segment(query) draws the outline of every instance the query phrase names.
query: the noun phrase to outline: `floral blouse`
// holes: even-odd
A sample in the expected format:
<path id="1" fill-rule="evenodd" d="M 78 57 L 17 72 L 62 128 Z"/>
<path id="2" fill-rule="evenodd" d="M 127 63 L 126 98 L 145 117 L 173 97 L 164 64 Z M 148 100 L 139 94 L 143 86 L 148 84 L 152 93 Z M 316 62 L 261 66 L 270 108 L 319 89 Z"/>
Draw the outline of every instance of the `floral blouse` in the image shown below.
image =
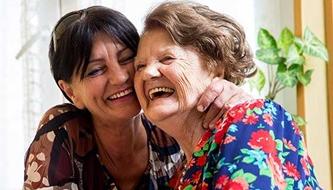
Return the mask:
<path id="1" fill-rule="evenodd" d="M 46 112 L 40 123 L 37 133 L 26 154 L 24 177 L 24 189 L 49 189 L 96 190 L 117 189 L 115 182 L 111 174 L 107 170 L 99 158 L 96 142 L 94 136 L 89 113 L 78 109 L 70 104 L 64 104 L 52 108 Z M 149 160 L 148 165 L 139 185 L 136 189 L 165 189 L 168 181 L 175 172 L 177 168 L 184 164 L 185 157 L 179 146 L 175 140 L 154 126 L 142 115 L 142 121 L 148 135 Z"/>
<path id="2" fill-rule="evenodd" d="M 205 133 L 195 148 L 192 158 L 185 167 L 178 172 L 168 184 L 175 189 L 228 189 L 237 190 L 256 189 L 260 190 L 273 189 L 304 189 L 308 190 L 315 189 L 321 189 L 315 176 L 312 163 L 305 147 L 303 136 L 293 120 L 291 115 L 287 112 L 279 105 L 269 100 L 253 100 L 234 107 L 227 111 L 224 118 L 216 123 L 216 129 Z"/>

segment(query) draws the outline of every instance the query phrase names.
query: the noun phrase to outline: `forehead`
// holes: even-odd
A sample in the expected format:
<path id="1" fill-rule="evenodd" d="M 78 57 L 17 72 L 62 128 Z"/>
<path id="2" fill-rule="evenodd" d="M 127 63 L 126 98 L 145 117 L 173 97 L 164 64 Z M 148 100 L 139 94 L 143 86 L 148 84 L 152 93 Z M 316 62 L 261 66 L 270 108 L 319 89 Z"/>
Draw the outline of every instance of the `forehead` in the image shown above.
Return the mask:
<path id="1" fill-rule="evenodd" d="M 92 55 L 104 52 L 104 51 L 117 50 L 121 50 L 127 47 L 125 44 L 116 39 L 110 35 L 103 33 L 97 33 L 92 40 L 91 55 Z"/>
<path id="2" fill-rule="evenodd" d="M 151 44 L 158 45 L 163 43 L 163 45 L 175 45 L 175 43 L 169 33 L 164 29 L 159 27 L 160 28 L 157 27 L 153 28 L 144 32 L 140 40 L 140 44 L 151 45 Z"/>

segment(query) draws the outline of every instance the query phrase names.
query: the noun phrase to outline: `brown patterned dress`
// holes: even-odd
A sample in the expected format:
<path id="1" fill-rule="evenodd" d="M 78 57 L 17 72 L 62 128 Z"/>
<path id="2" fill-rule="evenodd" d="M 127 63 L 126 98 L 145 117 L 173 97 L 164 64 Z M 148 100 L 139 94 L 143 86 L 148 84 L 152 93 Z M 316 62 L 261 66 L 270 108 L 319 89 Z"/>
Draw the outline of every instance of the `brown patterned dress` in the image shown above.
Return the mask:
<path id="1" fill-rule="evenodd" d="M 98 155 L 96 142 L 94 138 L 92 125 L 89 113 L 78 109 L 74 106 L 70 104 L 62 104 L 54 107 L 47 111 L 40 122 L 37 133 L 26 154 L 24 177 L 24 189 L 36 189 L 40 188 L 47 189 L 117 189 L 113 178 L 100 161 Z M 154 126 L 142 115 L 142 121 L 147 133 L 149 150 L 149 163 L 137 189 L 164 189 L 167 182 L 173 175 L 177 167 L 181 166 L 184 162 L 185 157 L 176 141 Z"/>

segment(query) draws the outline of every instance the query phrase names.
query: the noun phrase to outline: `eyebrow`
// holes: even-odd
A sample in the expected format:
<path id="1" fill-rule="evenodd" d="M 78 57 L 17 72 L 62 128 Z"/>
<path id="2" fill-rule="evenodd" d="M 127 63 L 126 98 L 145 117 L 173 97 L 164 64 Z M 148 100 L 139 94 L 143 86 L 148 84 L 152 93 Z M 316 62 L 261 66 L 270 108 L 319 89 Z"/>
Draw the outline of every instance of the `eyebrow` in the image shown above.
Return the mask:
<path id="1" fill-rule="evenodd" d="M 130 48 L 127 47 L 124 47 L 117 52 L 117 56 L 121 56 L 119 55 Z M 98 62 L 99 61 L 103 61 L 103 58 L 98 58 L 94 59 L 89 60 L 88 64 L 89 63 Z"/>
<path id="2" fill-rule="evenodd" d="M 97 59 L 93 59 L 89 60 L 88 64 L 95 62 L 103 61 L 103 58 L 95 58 Z"/>
<path id="3" fill-rule="evenodd" d="M 132 51 L 131 49 L 127 47 L 124 47 L 117 52 L 117 56 L 121 55 L 121 54 L 127 50 L 131 50 Z"/>

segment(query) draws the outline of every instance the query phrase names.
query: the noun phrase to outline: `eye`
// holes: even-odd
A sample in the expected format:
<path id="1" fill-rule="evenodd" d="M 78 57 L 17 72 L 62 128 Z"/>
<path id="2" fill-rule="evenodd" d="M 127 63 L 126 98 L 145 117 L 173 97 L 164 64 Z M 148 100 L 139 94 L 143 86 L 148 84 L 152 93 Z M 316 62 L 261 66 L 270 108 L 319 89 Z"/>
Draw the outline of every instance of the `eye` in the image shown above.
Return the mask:
<path id="1" fill-rule="evenodd" d="M 131 55 L 126 57 L 119 60 L 119 63 L 120 65 L 124 65 L 134 62 L 134 59 L 135 55 L 133 54 Z"/>
<path id="2" fill-rule="evenodd" d="M 141 64 L 139 63 L 135 65 L 135 69 L 136 71 L 140 71 L 141 69 L 145 67 L 145 64 Z"/>
<path id="3" fill-rule="evenodd" d="M 93 77 L 98 76 L 104 73 L 106 68 L 105 66 L 95 66 L 97 67 L 89 68 L 88 68 L 86 72 L 85 77 Z"/>
<path id="4" fill-rule="evenodd" d="M 172 56 L 168 55 L 166 56 L 165 56 L 161 59 L 160 60 L 161 63 L 166 64 L 171 64 L 173 60 L 177 59 L 176 58 Z"/>

